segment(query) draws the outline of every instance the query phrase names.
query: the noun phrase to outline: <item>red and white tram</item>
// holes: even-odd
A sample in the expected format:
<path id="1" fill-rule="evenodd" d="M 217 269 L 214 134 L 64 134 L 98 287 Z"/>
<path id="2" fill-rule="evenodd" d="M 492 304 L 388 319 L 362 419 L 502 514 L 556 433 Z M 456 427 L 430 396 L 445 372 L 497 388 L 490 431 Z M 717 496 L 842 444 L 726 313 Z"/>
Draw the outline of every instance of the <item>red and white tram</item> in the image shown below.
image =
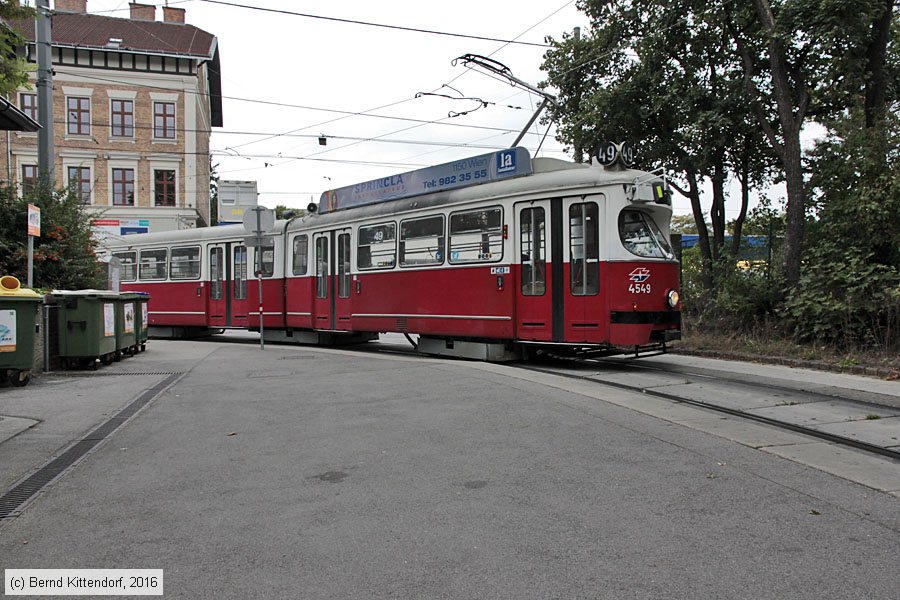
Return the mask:
<path id="1" fill-rule="evenodd" d="M 308 343 L 336 343 L 374 339 L 380 331 L 417 334 L 422 352 L 499 360 L 524 355 L 534 349 L 631 351 L 659 350 L 680 336 L 679 267 L 668 241 L 672 206 L 662 178 L 618 165 L 613 169 L 544 158 L 531 159 L 524 148 L 515 148 L 325 192 L 315 213 L 278 222 L 257 255 L 241 225 L 126 236 L 111 246 L 112 254 L 123 262 L 122 289 L 149 292 L 149 324 L 152 335 L 178 335 L 227 328 L 260 329 L 260 316 L 255 261 L 260 260 L 264 336 L 266 340 Z"/>

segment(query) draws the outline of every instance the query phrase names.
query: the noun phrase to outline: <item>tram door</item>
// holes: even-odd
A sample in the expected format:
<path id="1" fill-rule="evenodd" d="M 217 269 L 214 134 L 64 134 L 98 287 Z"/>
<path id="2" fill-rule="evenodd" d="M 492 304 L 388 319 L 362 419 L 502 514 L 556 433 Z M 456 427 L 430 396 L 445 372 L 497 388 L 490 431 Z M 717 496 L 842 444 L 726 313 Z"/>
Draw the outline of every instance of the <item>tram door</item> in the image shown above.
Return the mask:
<path id="1" fill-rule="evenodd" d="M 215 327 L 246 327 L 249 302 L 247 296 L 247 247 L 236 243 L 222 243 L 208 246 L 209 282 L 208 325 Z"/>
<path id="2" fill-rule="evenodd" d="M 563 303 L 561 282 L 563 278 L 561 217 L 562 199 L 554 199 L 519 203 L 514 205 L 516 254 L 519 264 L 519 274 L 516 295 L 516 326 L 518 339 L 533 341 L 563 341 L 562 313 Z"/>
<path id="3" fill-rule="evenodd" d="M 315 328 L 326 330 L 351 330 L 351 275 L 350 271 L 351 241 L 350 229 L 343 229 L 315 234 L 313 240 L 313 249 L 316 268 L 316 280 L 314 304 Z"/>
<path id="4" fill-rule="evenodd" d="M 229 244 L 230 248 L 231 287 L 230 296 L 231 303 L 229 324 L 234 327 L 247 327 L 249 306 L 247 287 L 248 269 L 248 254 L 247 247 L 242 244 Z"/>
<path id="5" fill-rule="evenodd" d="M 207 246 L 209 270 L 209 280 L 207 322 L 209 326 L 218 327 L 228 327 L 228 296 L 226 292 L 227 271 L 226 264 L 226 244 L 217 244 Z"/>
<path id="6" fill-rule="evenodd" d="M 599 208 L 602 202 L 600 197 L 555 199 L 520 203 L 515 205 L 517 255 L 520 263 L 516 307 L 517 336 L 523 340 L 557 342 L 599 341 L 603 333 L 603 324 L 598 313 L 603 304 L 600 287 L 599 234 L 602 229 Z"/>

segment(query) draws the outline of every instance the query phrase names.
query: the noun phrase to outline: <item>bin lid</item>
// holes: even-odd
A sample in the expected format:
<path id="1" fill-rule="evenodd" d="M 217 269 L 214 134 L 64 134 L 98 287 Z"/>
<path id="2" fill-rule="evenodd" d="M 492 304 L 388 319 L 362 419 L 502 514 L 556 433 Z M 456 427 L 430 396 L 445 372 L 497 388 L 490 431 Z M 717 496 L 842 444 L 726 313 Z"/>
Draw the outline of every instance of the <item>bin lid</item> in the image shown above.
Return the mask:
<path id="1" fill-rule="evenodd" d="M 119 298 L 119 293 L 107 290 L 84 289 L 82 290 L 54 290 L 51 292 L 51 296 L 56 297 L 98 297 L 100 298 L 114 300 Z"/>
<path id="2" fill-rule="evenodd" d="M 31 289 L 19 287 L 19 280 L 11 276 L 4 276 L 0 278 L 0 297 L 7 298 L 36 299 L 40 299 L 42 296 L 35 292 Z"/>

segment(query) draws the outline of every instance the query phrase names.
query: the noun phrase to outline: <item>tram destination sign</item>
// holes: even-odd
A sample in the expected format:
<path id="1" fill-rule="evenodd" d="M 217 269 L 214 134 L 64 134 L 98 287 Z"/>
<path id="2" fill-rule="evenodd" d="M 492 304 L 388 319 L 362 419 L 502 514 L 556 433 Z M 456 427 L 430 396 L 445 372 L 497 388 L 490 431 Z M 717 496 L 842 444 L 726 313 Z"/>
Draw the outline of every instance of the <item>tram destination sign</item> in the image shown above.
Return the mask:
<path id="1" fill-rule="evenodd" d="M 318 211 L 322 213 L 405 198 L 503 180 L 531 174 L 532 170 L 530 154 L 523 146 L 503 150 L 360 183 L 328 191 L 321 195 Z"/>

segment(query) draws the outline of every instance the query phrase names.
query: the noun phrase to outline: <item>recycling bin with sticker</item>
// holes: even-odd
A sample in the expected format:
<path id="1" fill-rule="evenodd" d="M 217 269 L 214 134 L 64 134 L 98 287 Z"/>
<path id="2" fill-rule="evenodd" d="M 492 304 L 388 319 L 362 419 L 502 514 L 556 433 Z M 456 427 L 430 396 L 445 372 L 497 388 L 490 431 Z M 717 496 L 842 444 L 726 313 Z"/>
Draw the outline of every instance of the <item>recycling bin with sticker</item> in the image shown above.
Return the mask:
<path id="1" fill-rule="evenodd" d="M 117 358 L 116 304 L 120 302 L 118 293 L 101 290 L 86 290 L 64 291 L 54 290 L 50 296 L 59 307 L 58 320 L 59 355 L 64 368 L 78 366 L 96 369 L 98 360 L 108 365 Z"/>
<path id="2" fill-rule="evenodd" d="M 42 300 L 41 296 L 30 289 L 22 289 L 17 278 L 7 275 L 0 278 L 0 380 L 8 381 L 12 385 L 19 387 L 27 385 L 31 378 L 34 360 L 35 337 L 37 334 L 36 315 Z"/>

